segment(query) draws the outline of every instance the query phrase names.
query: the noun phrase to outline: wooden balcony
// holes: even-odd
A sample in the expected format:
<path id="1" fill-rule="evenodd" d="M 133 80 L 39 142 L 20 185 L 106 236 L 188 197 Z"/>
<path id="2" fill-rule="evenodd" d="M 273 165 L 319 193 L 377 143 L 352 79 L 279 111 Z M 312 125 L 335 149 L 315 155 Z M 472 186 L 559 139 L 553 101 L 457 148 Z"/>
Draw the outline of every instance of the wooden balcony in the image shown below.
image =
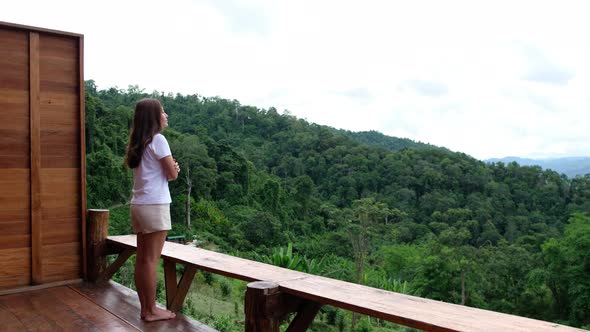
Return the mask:
<path id="1" fill-rule="evenodd" d="M 306 331 L 323 305 L 329 305 L 426 331 L 489 331 L 580 332 L 584 330 L 558 324 L 416 297 L 290 270 L 254 261 L 166 241 L 162 254 L 164 265 L 166 296 L 166 306 L 171 310 L 179 310 L 192 283 L 196 270 L 202 270 L 249 282 L 245 297 L 245 317 L 244 328 L 246 332 L 278 332 L 280 324 L 289 316 L 293 316 L 286 331 L 291 332 Z M 139 302 L 136 292 L 109 280 L 116 271 L 136 250 L 136 237 L 132 235 L 107 237 L 108 211 L 98 213 L 99 218 L 89 217 L 88 233 L 88 277 L 92 282 L 80 280 L 32 287 L 0 291 L 0 331 L 215 331 L 214 329 L 180 314 L 173 320 L 148 323 L 142 321 L 139 316 Z M 104 259 L 108 255 L 119 255 L 108 267 Z M 183 274 L 179 281 L 176 268 L 177 263 L 184 265 Z"/>
<path id="2" fill-rule="evenodd" d="M 72 284 L 14 293 L 0 296 L 0 331 L 171 331 L 214 332 L 215 330 L 181 314 L 177 314 L 177 318 L 173 320 L 148 323 L 141 320 L 139 316 L 139 302 L 136 292 L 112 281 L 97 284 L 80 282 Z"/>

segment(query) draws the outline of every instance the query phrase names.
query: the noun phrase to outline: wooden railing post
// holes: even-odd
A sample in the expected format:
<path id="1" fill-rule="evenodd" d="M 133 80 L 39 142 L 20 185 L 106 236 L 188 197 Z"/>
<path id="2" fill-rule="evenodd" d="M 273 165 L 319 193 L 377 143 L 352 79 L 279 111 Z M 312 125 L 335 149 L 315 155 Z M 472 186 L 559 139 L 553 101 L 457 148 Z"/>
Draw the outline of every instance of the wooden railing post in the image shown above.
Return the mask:
<path id="1" fill-rule="evenodd" d="M 109 210 L 88 209 L 86 221 L 87 223 L 86 231 L 87 249 L 87 260 L 88 264 L 87 269 L 88 273 L 87 275 L 88 281 L 96 282 L 106 269 L 106 264 L 105 245 L 108 234 L 109 214 Z"/>
<path id="2" fill-rule="evenodd" d="M 245 332 L 279 332 L 280 318 L 273 314 L 274 309 L 278 309 L 279 303 L 279 287 L 276 283 L 261 281 L 248 283 L 245 298 Z"/>

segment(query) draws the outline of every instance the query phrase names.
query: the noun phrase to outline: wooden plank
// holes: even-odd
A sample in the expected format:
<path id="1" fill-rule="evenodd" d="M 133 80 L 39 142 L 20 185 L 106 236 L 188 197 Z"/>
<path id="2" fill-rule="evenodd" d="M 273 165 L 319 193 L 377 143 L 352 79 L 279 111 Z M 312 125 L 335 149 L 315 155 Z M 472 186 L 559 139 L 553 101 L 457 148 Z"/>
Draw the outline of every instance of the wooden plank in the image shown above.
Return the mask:
<path id="1" fill-rule="evenodd" d="M 29 331 L 109 331 L 113 330 L 136 331 L 132 326 L 109 312 L 103 309 L 67 286 L 57 287 L 9 295 L 0 297 L 1 306 L 19 320 L 24 327 L 20 330 Z"/>
<path id="2" fill-rule="evenodd" d="M 135 249 L 128 248 L 118 255 L 115 261 L 108 266 L 104 272 L 104 273 L 100 278 L 101 280 L 106 281 L 110 280 L 112 277 L 119 269 L 128 259 L 129 257 L 135 253 Z"/>
<path id="3" fill-rule="evenodd" d="M 89 209 L 87 212 L 87 218 L 88 222 L 87 229 L 87 256 L 88 260 L 87 273 L 87 280 L 94 282 L 98 281 L 106 269 L 107 265 L 107 261 L 106 257 L 107 253 L 106 242 L 106 238 L 108 234 L 109 210 Z M 135 250 L 135 248 L 127 248 L 124 250 Z"/>
<path id="4" fill-rule="evenodd" d="M 79 114 L 74 112 L 66 111 L 61 107 L 57 107 L 53 108 L 44 107 L 43 114 L 43 123 L 58 131 L 65 131 L 69 130 L 76 134 L 77 134 L 81 131 L 78 127 L 80 119 L 79 118 Z"/>
<path id="5" fill-rule="evenodd" d="M 47 245 L 42 246 L 43 255 L 42 256 L 43 261 L 42 270 L 45 281 L 55 281 L 81 278 L 81 246 L 80 242 L 72 242 L 70 243 L 63 243 Z"/>
<path id="6" fill-rule="evenodd" d="M 0 250 L 4 249 L 25 248 L 29 248 L 30 246 L 31 238 L 30 234 L 25 234 L 21 235 L 3 235 L 0 239 Z"/>
<path id="7" fill-rule="evenodd" d="M 43 51 L 43 56 L 56 56 L 58 57 L 66 55 L 69 57 L 74 54 L 74 59 L 78 57 L 78 44 L 77 46 L 79 36 L 69 36 L 49 34 L 43 34 L 43 38 L 41 44 Z"/>
<path id="8" fill-rule="evenodd" d="M 86 283 L 69 286 L 74 290 L 87 297 L 92 301 L 107 310 L 117 314 L 117 316 L 143 331 L 183 331 L 206 332 L 216 332 L 214 329 L 178 313 L 175 319 L 170 320 L 146 323 L 140 319 L 140 306 L 137 293 L 113 281 L 106 282 L 108 283 L 92 284 Z M 158 307 L 163 308 L 159 303 Z"/>
<path id="9" fill-rule="evenodd" d="M 76 94 L 72 93 L 68 93 L 48 91 L 43 91 L 40 98 L 41 104 L 45 107 L 53 106 L 58 107 L 69 107 L 68 111 L 78 115 L 78 110 L 77 108 L 78 98 Z"/>
<path id="10" fill-rule="evenodd" d="M 80 212 L 79 174 L 79 170 L 74 168 L 43 168 L 41 172 L 41 197 L 43 201 L 42 216 L 43 221 L 59 219 L 75 219 L 79 221 L 81 217 Z M 81 231 L 80 224 L 71 226 Z M 81 241 L 81 233 L 80 238 L 76 241 Z"/>
<path id="11" fill-rule="evenodd" d="M 69 287 L 62 287 L 58 288 L 47 289 L 54 297 L 67 306 L 67 309 L 72 310 L 78 317 L 86 322 L 87 326 L 100 331 L 137 331 L 137 329 L 132 325 L 116 316 L 116 312 L 112 313 L 100 307 L 90 300 Z"/>
<path id="12" fill-rule="evenodd" d="M 81 238 L 80 219 L 78 218 L 65 218 L 61 219 L 48 219 L 42 220 L 43 245 L 46 245 L 64 243 L 79 242 Z"/>
<path id="13" fill-rule="evenodd" d="M 177 287 L 178 287 L 176 271 L 176 263 L 170 260 L 163 258 L 164 276 L 165 280 L 166 300 L 166 304 L 167 308 L 170 308 L 176 294 Z"/>
<path id="14" fill-rule="evenodd" d="M 483 326 L 488 331 L 537 331 L 541 332 L 558 331 L 582 331 L 582 330 L 548 322 L 426 299 L 392 292 L 333 279 L 312 275 L 201 249 L 169 242 L 165 242 L 162 255 L 165 259 L 193 265 L 200 269 L 243 280 L 273 281 L 280 286 L 280 291 L 296 297 L 357 312 L 404 325 L 430 331 L 481 331 Z M 125 247 L 136 247 L 136 237 L 131 235 L 109 237 L 107 241 L 112 244 L 118 244 Z"/>
<path id="15" fill-rule="evenodd" d="M 290 270 L 267 264 L 236 257 L 202 249 L 166 241 L 162 253 L 162 257 L 178 263 L 189 265 L 195 265 L 198 269 L 242 280 L 247 281 L 279 281 L 305 277 L 308 275 L 301 272 Z M 125 247 L 136 248 L 136 235 L 123 235 L 121 236 L 109 236 L 106 243 L 118 244 Z"/>
<path id="16" fill-rule="evenodd" d="M 20 220 L 7 220 L 9 221 L 0 220 L 0 228 L 2 231 L 2 235 L 0 235 L 0 240 L 2 236 L 25 235 L 30 235 L 30 224 L 24 217 Z M 2 216 L 5 217 L 4 213 L 2 213 Z"/>
<path id="17" fill-rule="evenodd" d="M 28 68 L 29 68 L 28 57 L 29 50 L 28 43 L 28 33 L 20 31 L 15 31 L 0 29 L 0 44 L 3 46 L 0 49 L 0 85 L 3 90 L 15 90 L 27 92 L 26 99 L 28 99 L 28 92 L 29 86 L 28 79 L 29 75 Z M 27 114 L 28 107 L 23 110 L 22 114 Z"/>
<path id="18" fill-rule="evenodd" d="M 185 298 L 189 290 L 195 275 L 197 269 L 194 265 L 185 266 L 185 270 L 178 285 L 178 288 L 176 289 L 174 297 L 169 307 L 170 311 L 179 311 L 181 308 Z"/>
<path id="19" fill-rule="evenodd" d="M 276 309 L 277 304 L 280 294 L 279 285 L 275 283 L 261 281 L 248 283 L 244 301 L 245 321 L 245 332 L 279 332 L 280 328 L 281 318 L 275 315 L 272 309 Z"/>
<path id="20" fill-rule="evenodd" d="M 47 282 L 54 282 L 64 280 L 80 278 L 81 274 L 81 255 L 72 255 L 68 256 L 51 257 L 47 258 L 43 265 L 44 281 Z"/>
<path id="21" fill-rule="evenodd" d="M 62 206 L 54 207 L 45 207 L 45 206 L 41 209 L 42 217 L 45 220 L 55 219 L 70 218 L 79 218 L 79 205 L 69 205 L 71 206 L 60 207 Z"/>
<path id="22" fill-rule="evenodd" d="M 322 305 L 315 302 L 309 301 L 304 301 L 301 305 L 299 310 L 297 314 L 293 319 L 286 331 L 287 332 L 291 332 L 306 331 L 311 325 L 313 321 L 320 309 L 321 309 Z"/>
<path id="23" fill-rule="evenodd" d="M 79 86 L 77 82 L 72 82 L 68 79 L 67 81 L 58 81 L 54 80 L 41 80 L 40 85 L 42 91 L 48 91 L 67 94 L 73 94 L 77 96 L 79 92 Z"/>
<path id="24" fill-rule="evenodd" d="M 4 249 L 0 250 L 0 265 L 3 269 L 0 269 L 0 289 L 4 289 L 27 285 L 31 283 L 31 276 L 30 272 L 31 264 L 31 251 L 30 247 L 24 248 Z"/>
<path id="25" fill-rule="evenodd" d="M 49 288 L 62 286 L 82 283 L 84 281 L 81 279 L 72 279 L 74 280 L 69 280 L 47 283 L 41 285 L 27 286 L 15 288 L 0 290 L 0 296 L 4 295 L 20 293 L 28 292 L 38 290 Z"/>
<path id="26" fill-rule="evenodd" d="M 22 323 L 23 327 L 22 331 L 58 331 L 62 330 L 52 319 L 48 319 L 44 314 L 44 312 L 39 308 L 38 297 L 33 299 L 31 295 L 35 292 L 29 292 L 26 297 L 19 294 L 8 295 L 0 297 L 1 302 L 3 307 L 7 309 L 13 315 Z"/>
<path id="27" fill-rule="evenodd" d="M 39 82 L 39 34 L 32 32 L 29 35 L 29 58 L 30 64 L 29 68 L 30 96 L 30 138 L 31 184 L 31 260 L 31 279 L 34 284 L 39 284 L 43 283 L 41 252 L 41 229 L 40 225 L 41 219 L 40 168 L 41 170 L 40 139 L 40 122 L 39 95 L 40 91 Z"/>
<path id="28" fill-rule="evenodd" d="M 84 39 L 81 35 L 78 40 L 78 55 L 79 75 L 78 79 L 79 91 L 79 102 L 78 106 L 80 111 L 79 119 L 80 137 L 80 190 L 81 200 L 80 209 L 82 233 L 83 276 L 86 280 L 87 276 L 87 265 L 88 259 L 87 255 L 86 222 L 86 211 L 87 207 L 86 194 L 86 166 L 85 133 L 85 94 L 84 71 Z"/>
<path id="29" fill-rule="evenodd" d="M 28 208 L 24 209 L 15 208 L 12 206 L 6 206 L 0 205 L 0 223 L 4 223 L 23 222 L 29 231 L 30 234 L 30 212 L 26 203 L 27 207 Z"/>
<path id="30" fill-rule="evenodd" d="M 0 136 L 3 137 L 0 141 L 0 169 L 7 168 L 29 168 L 30 152 L 29 148 L 30 132 L 29 104 L 28 81 L 28 67 L 21 73 L 23 77 L 22 81 L 27 83 L 26 90 L 17 90 L 4 88 L 5 80 L 0 80 L 3 87 L 0 91 L 0 130 Z M 0 77 L 5 77 L 5 73 L 0 70 Z"/>
<path id="31" fill-rule="evenodd" d="M 525 318 L 506 314 L 437 301 L 386 291 L 374 288 L 318 276 L 310 276 L 305 278 L 280 282 L 281 291 L 295 296 L 357 312 L 404 325 L 428 331 L 481 331 L 484 325 L 486 331 L 582 331 L 577 329 L 553 323 Z"/>
<path id="32" fill-rule="evenodd" d="M 17 24 L 1 21 L 0 22 L 0 27 L 13 30 L 22 31 L 30 31 L 43 32 L 53 34 L 69 36 L 78 37 L 82 36 L 81 34 L 63 31 L 43 28 L 25 25 Z"/>
<path id="33" fill-rule="evenodd" d="M 29 214 L 24 211 L 28 211 L 30 206 L 29 197 L 30 190 L 29 183 L 29 169 L 0 169 L 0 209 L 2 216 L 7 211 L 20 211 L 22 212 L 21 216 L 25 218 L 27 223 Z M 14 221 L 13 219 L 9 219 L 7 220 Z"/>
<path id="34" fill-rule="evenodd" d="M 0 302 L 0 322 L 2 322 L 2 326 L 0 329 L 2 331 L 22 331 L 26 330 L 26 329 L 22 322 L 11 312 L 7 306 Z"/>

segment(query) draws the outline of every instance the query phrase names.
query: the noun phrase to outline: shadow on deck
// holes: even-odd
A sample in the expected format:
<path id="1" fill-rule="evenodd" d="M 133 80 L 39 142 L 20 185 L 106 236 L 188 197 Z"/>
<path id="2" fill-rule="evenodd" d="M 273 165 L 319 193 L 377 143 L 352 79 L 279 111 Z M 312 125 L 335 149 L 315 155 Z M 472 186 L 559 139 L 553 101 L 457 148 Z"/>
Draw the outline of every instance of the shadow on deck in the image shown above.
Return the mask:
<path id="1" fill-rule="evenodd" d="M 100 284 L 82 283 L 43 289 L 0 296 L 0 331 L 178 331 L 215 332 L 216 330 L 181 314 L 177 314 L 177 318 L 173 320 L 145 323 L 139 317 L 140 307 L 136 292 L 112 281 Z"/>

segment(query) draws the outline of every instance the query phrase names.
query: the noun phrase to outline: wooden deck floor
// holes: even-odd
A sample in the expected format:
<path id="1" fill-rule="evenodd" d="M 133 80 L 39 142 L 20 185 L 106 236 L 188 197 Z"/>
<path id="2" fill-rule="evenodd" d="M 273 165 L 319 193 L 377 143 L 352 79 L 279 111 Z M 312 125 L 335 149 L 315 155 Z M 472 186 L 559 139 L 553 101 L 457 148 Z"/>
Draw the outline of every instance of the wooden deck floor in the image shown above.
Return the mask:
<path id="1" fill-rule="evenodd" d="M 112 281 L 101 285 L 87 284 L 83 283 L 0 296 L 0 331 L 149 331 L 176 331 L 215 332 L 215 330 L 180 314 L 173 320 L 149 323 L 142 322 L 139 316 L 139 302 L 135 292 Z"/>

